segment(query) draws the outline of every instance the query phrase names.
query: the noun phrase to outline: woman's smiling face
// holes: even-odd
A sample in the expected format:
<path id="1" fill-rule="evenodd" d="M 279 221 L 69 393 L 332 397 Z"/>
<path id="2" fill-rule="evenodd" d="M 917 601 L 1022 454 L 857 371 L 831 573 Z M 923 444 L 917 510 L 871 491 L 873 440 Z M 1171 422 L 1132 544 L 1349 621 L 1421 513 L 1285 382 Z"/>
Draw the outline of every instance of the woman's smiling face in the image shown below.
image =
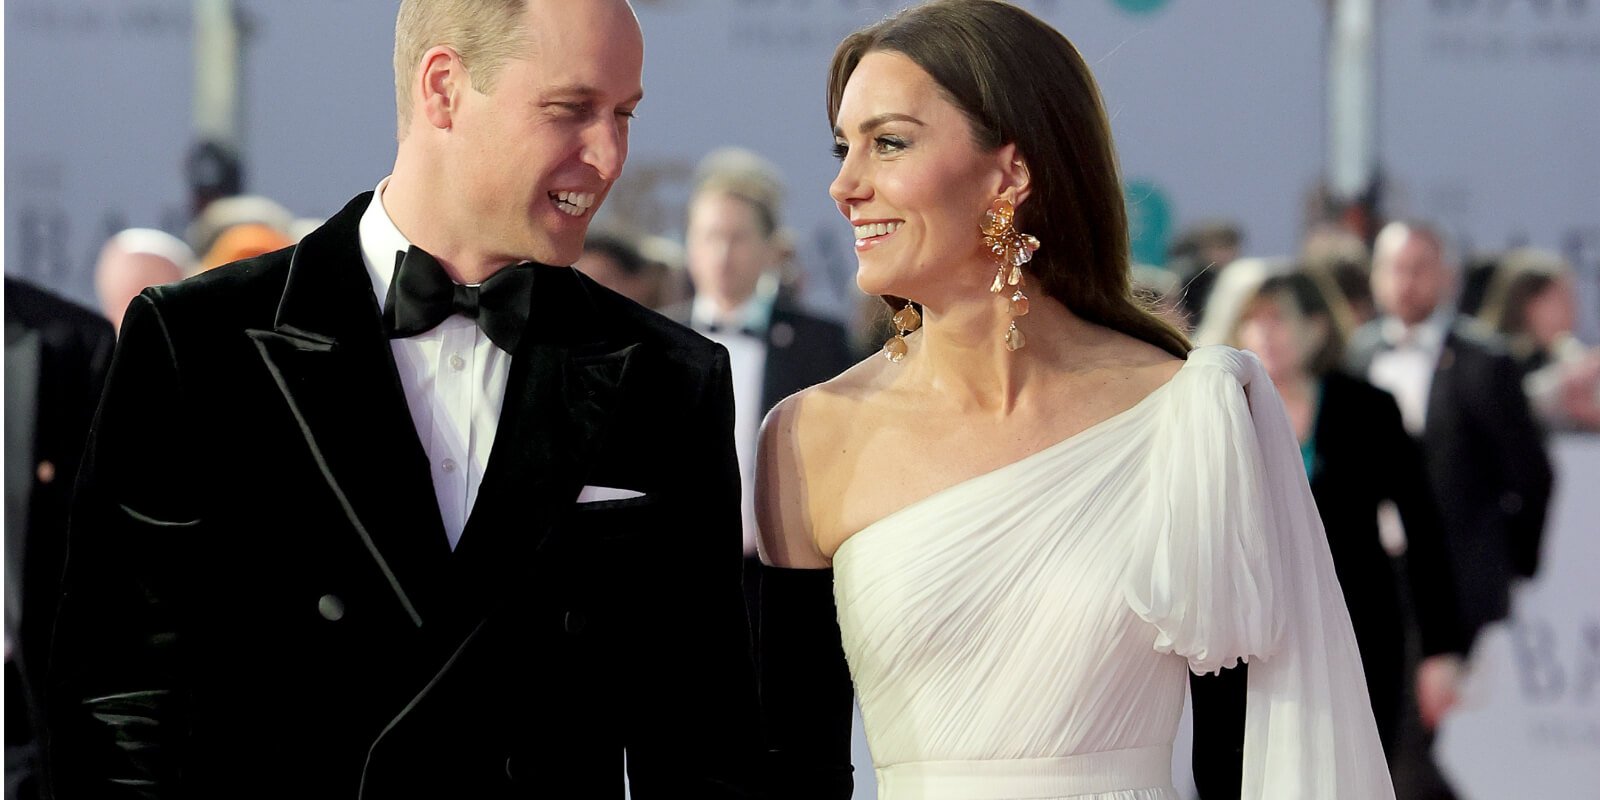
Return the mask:
<path id="1" fill-rule="evenodd" d="M 925 70 L 903 54 L 877 50 L 862 57 L 842 92 L 835 131 L 835 152 L 842 165 L 829 191 L 840 211 L 854 226 L 855 249 L 858 256 L 858 286 L 869 294 L 928 299 L 941 283 L 968 294 L 967 284 L 984 287 L 991 276 L 986 266 L 970 270 L 958 269 L 965 264 L 987 264 L 978 227 L 984 213 L 1003 186 L 1012 146 L 986 152 L 975 143 L 969 120 Z"/>

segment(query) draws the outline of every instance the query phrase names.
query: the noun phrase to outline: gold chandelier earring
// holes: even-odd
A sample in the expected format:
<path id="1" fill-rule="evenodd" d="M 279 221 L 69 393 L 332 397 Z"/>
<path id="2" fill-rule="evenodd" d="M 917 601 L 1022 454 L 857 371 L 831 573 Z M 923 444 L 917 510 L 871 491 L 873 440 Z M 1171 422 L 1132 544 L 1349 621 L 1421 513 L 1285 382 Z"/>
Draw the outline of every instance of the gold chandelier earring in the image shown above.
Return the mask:
<path id="1" fill-rule="evenodd" d="M 1021 266 L 1031 261 L 1041 244 L 1036 237 L 1018 231 L 1014 225 L 1015 209 L 1012 203 L 1004 197 L 997 197 L 986 213 L 981 228 L 986 246 L 997 265 L 997 271 L 990 288 L 991 293 L 998 294 L 1010 288 L 1012 292 L 1007 311 L 1012 318 L 1004 336 L 1004 342 L 1009 351 L 1016 351 L 1025 345 L 1026 339 L 1015 323 L 1016 318 L 1027 315 L 1030 301 L 1023 290 L 1025 282 Z"/>
<path id="2" fill-rule="evenodd" d="M 900 363 L 908 353 L 908 345 L 904 337 L 920 328 L 922 322 L 920 314 L 909 299 L 904 307 L 894 314 L 892 321 L 897 333 L 884 344 L 882 351 L 885 358 L 894 363 Z"/>

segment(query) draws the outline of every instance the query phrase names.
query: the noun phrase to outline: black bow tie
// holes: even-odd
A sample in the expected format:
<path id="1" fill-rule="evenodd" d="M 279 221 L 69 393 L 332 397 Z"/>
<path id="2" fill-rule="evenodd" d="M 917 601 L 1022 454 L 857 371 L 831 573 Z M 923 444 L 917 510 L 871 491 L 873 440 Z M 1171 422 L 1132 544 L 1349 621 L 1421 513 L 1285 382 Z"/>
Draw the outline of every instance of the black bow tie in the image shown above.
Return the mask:
<path id="1" fill-rule="evenodd" d="M 710 334 L 733 333 L 764 340 L 764 333 L 756 328 L 748 325 L 738 327 L 712 322 L 701 326 L 702 332 Z"/>
<path id="2" fill-rule="evenodd" d="M 454 283 L 435 258 L 414 245 L 404 253 L 397 253 L 395 270 L 383 311 L 384 328 L 390 338 L 404 338 L 427 332 L 455 313 L 473 320 L 495 345 L 509 353 L 515 354 L 527 321 L 535 276 L 532 264 L 527 262 L 502 269 L 477 286 L 465 286 Z"/>

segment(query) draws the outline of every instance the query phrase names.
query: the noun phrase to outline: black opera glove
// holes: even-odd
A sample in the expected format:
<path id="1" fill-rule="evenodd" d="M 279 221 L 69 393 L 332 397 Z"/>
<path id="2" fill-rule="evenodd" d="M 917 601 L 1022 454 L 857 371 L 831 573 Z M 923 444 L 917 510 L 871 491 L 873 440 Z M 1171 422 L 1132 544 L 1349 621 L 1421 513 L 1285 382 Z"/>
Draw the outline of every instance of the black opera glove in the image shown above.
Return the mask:
<path id="1" fill-rule="evenodd" d="M 842 645 L 833 593 L 832 569 L 791 569 L 762 565 L 761 603 L 758 669 L 766 754 L 762 772 L 766 795 L 773 800 L 848 800 L 853 792 L 850 742 L 853 690 Z"/>

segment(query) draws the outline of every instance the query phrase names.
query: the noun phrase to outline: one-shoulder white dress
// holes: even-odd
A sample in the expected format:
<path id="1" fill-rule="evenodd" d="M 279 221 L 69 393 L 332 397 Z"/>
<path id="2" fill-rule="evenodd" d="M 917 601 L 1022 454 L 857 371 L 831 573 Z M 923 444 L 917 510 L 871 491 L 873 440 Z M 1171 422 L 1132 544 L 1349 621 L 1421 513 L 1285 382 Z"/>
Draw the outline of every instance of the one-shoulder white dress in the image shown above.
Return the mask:
<path id="1" fill-rule="evenodd" d="M 1243 798 L 1388 800 L 1394 795 L 1372 717 L 1354 636 L 1291 426 L 1259 361 L 1250 353 L 1215 345 L 1195 350 L 1173 379 L 1130 409 L 1030 456 L 937 493 L 876 522 L 845 541 L 833 561 L 839 625 L 875 763 L 881 800 L 1042 800 L 1046 798 L 1176 800 L 1169 767 L 1190 668 L 1201 674 L 1244 660 L 1249 663 Z"/>

